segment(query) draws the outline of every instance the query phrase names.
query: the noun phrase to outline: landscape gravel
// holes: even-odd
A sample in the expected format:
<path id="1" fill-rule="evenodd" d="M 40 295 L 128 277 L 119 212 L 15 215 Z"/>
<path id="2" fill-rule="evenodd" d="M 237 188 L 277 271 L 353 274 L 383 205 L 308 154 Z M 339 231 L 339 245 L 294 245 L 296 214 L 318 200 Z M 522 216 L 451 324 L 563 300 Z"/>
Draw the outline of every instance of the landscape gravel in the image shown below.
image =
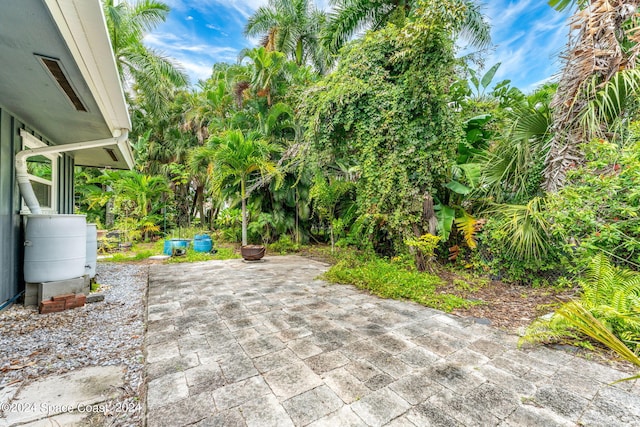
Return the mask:
<path id="1" fill-rule="evenodd" d="M 97 263 L 97 279 L 106 300 L 63 312 L 40 315 L 36 308 L 14 305 L 0 313 L 0 390 L 11 383 L 23 386 L 39 378 L 54 374 L 61 374 L 81 367 L 120 365 L 125 367 L 124 387 L 116 403 L 140 409 L 123 413 L 106 413 L 100 422 L 104 425 L 125 426 L 142 425 L 144 388 L 144 358 L 143 347 L 145 327 L 145 303 L 148 272 L 148 264 Z"/>

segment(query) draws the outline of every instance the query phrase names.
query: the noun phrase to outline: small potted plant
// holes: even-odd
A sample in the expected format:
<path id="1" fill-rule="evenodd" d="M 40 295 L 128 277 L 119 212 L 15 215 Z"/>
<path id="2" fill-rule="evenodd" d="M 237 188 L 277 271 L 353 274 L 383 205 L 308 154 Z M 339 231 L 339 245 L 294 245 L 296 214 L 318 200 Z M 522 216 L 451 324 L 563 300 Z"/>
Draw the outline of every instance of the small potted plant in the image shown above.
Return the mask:
<path id="1" fill-rule="evenodd" d="M 241 248 L 241 254 L 244 260 L 251 261 L 256 261 L 262 259 L 265 254 L 265 245 L 242 245 Z"/>

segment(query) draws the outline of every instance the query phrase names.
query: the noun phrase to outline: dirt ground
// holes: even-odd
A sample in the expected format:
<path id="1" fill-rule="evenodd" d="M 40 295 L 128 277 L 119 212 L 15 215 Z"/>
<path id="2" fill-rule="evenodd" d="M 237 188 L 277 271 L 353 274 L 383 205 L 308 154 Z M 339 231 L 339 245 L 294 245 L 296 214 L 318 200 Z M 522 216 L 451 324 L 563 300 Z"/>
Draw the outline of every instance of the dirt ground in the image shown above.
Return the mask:
<path id="1" fill-rule="evenodd" d="M 440 292 L 450 293 L 479 303 L 465 309 L 455 309 L 454 313 L 461 316 L 474 318 L 480 323 L 488 324 L 512 332 L 517 332 L 528 325 L 538 317 L 552 312 L 559 306 L 562 301 L 566 301 L 577 294 L 574 290 L 566 290 L 558 291 L 551 288 L 534 288 L 527 286 L 506 283 L 499 281 L 486 281 L 486 283 L 474 283 L 470 281 L 468 287 L 460 284 L 466 280 L 447 272 L 438 274 L 446 281 L 446 285 L 439 287 Z"/>

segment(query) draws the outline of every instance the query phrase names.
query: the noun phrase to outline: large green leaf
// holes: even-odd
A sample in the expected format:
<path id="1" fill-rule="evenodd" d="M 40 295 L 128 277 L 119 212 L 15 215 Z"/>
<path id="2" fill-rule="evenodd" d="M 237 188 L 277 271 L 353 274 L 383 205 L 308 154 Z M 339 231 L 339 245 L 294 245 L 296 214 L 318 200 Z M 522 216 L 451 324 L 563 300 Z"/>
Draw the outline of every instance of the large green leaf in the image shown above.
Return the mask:
<path id="1" fill-rule="evenodd" d="M 497 71 L 501 64 L 500 62 L 499 62 L 494 65 L 486 72 L 482 78 L 481 83 L 483 88 L 486 89 L 491 83 Z"/>
<path id="2" fill-rule="evenodd" d="M 455 209 L 446 205 L 439 204 L 434 206 L 438 223 L 438 227 L 444 241 L 447 241 L 451 232 L 453 222 L 455 218 Z"/>
<path id="3" fill-rule="evenodd" d="M 465 195 L 471 192 L 471 188 L 457 181 L 453 180 L 452 180 L 446 184 L 445 183 L 445 187 L 458 194 Z"/>
<path id="4" fill-rule="evenodd" d="M 480 179 L 482 172 L 482 164 L 478 163 L 468 163 L 464 164 L 457 165 L 464 172 L 465 176 L 469 183 L 472 188 L 476 188 Z"/>

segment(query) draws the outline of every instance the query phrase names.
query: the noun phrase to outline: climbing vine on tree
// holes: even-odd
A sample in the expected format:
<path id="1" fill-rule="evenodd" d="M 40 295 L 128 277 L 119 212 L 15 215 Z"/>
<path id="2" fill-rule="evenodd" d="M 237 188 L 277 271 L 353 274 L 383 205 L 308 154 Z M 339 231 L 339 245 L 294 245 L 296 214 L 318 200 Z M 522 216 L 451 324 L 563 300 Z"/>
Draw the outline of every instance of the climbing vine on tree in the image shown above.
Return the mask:
<path id="1" fill-rule="evenodd" d="M 303 114 L 310 124 L 306 136 L 323 167 L 346 158 L 356 162 L 359 168 L 356 190 L 362 236 L 368 236 L 380 252 L 393 252 L 399 249 L 406 239 L 436 232 L 433 201 L 445 182 L 461 135 L 461 125 L 455 113 L 448 104 L 448 90 L 455 77 L 454 45 L 452 36 L 455 26 L 449 25 L 449 20 L 460 18 L 463 9 L 454 9 L 460 2 L 452 1 L 452 8 L 441 7 L 419 8 L 404 27 L 388 26 L 348 45 L 342 53 L 337 69 L 318 83 L 307 92 Z"/>

